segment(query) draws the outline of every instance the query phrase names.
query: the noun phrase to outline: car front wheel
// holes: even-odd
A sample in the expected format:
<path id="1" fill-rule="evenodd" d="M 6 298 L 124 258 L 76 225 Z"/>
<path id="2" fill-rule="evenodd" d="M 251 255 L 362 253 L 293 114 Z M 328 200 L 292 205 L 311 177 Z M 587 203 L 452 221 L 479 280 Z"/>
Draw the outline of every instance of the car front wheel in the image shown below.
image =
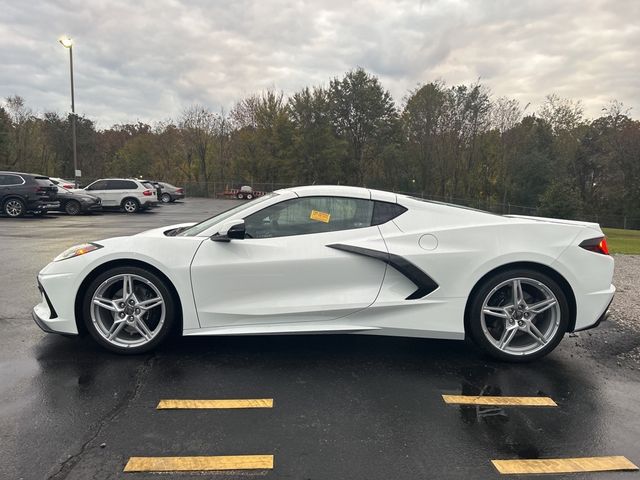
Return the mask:
<path id="1" fill-rule="evenodd" d="M 525 362 L 539 358 L 549 353 L 558 345 L 567 329 L 569 320 L 569 308 L 565 293 L 552 278 L 535 270 L 519 269 L 501 272 L 484 281 L 476 293 L 472 301 L 468 326 L 472 340 L 484 351 L 497 359 L 516 362 Z"/>
<path id="2" fill-rule="evenodd" d="M 74 200 L 71 200 L 66 203 L 64 208 L 66 213 L 69 215 L 77 215 L 81 212 L 81 207 L 80 203 Z"/>
<path id="3" fill-rule="evenodd" d="M 119 267 L 104 272 L 96 277 L 89 286 L 83 300 L 83 315 L 85 324 L 90 334 L 100 345 L 116 353 L 129 354 L 143 353 L 156 347 L 167 335 L 171 330 L 175 316 L 175 303 L 171 294 L 164 282 L 153 273 L 139 267 Z"/>

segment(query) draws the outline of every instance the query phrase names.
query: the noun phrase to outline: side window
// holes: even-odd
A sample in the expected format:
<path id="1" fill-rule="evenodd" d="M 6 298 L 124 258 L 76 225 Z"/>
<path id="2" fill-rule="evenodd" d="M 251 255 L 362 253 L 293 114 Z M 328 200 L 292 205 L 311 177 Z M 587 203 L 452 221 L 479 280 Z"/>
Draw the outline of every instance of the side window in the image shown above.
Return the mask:
<path id="1" fill-rule="evenodd" d="M 341 197 L 303 197 L 282 202 L 268 207 L 245 218 L 245 230 L 248 238 L 268 238 L 319 233 L 360 228 L 371 226 L 374 203 L 369 200 Z"/>
<path id="2" fill-rule="evenodd" d="M 107 181 L 103 180 L 100 180 L 93 183 L 86 188 L 88 190 L 106 190 L 107 188 Z"/>
<path id="3" fill-rule="evenodd" d="M 111 190 L 134 190 L 138 188 L 137 184 L 135 182 L 127 180 L 108 180 L 106 189 Z"/>
<path id="4" fill-rule="evenodd" d="M 0 175 L 0 185 L 6 186 L 21 185 L 25 183 L 25 182 L 22 177 L 18 176 L 19 175 L 7 174 L 3 174 L 5 175 Z"/>
<path id="5" fill-rule="evenodd" d="M 373 212 L 372 225 L 379 225 L 383 224 L 404 213 L 408 209 L 398 204 L 379 201 L 375 201 Z"/>

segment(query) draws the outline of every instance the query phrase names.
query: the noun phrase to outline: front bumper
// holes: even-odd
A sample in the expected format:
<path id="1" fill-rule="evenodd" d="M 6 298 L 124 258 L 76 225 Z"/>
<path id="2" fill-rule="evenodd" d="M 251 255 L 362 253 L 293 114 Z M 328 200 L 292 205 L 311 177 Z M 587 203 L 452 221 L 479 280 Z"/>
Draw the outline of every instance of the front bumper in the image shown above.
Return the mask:
<path id="1" fill-rule="evenodd" d="M 81 206 L 81 211 L 86 212 L 101 211 L 102 209 L 102 204 L 98 202 L 99 203 L 94 203 L 88 204 L 82 203 Z"/>
<path id="2" fill-rule="evenodd" d="M 77 335 L 78 331 L 73 310 L 73 300 L 67 301 L 60 301 L 61 298 L 65 299 L 69 298 L 69 291 L 73 291 L 72 282 L 72 276 L 65 274 L 55 274 L 51 275 L 38 275 L 38 287 L 41 297 L 41 301 L 32 309 L 32 317 L 35 323 L 44 331 L 48 333 L 55 333 L 67 335 Z M 45 289 L 46 285 L 52 294 L 50 296 Z M 58 299 L 55 304 L 50 299 Z"/>

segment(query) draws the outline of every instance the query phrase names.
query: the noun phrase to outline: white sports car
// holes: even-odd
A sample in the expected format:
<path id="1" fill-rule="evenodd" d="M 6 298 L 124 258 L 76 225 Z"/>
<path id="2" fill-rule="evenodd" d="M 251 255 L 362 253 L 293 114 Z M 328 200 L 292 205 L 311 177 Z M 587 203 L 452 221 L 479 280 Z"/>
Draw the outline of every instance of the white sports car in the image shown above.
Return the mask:
<path id="1" fill-rule="evenodd" d="M 608 251 L 605 237 L 598 224 L 530 217 L 505 216 L 363 188 L 334 186 L 310 186 L 280 190 L 235 207 L 197 224 L 180 224 L 68 248 L 37 275 L 43 301 L 33 309 L 34 320 L 45 331 L 72 335 L 86 331 L 101 345 L 118 353 L 139 353 L 155 347 L 175 328 L 187 336 L 266 334 L 350 333 L 448 339 L 470 338 L 488 354 L 503 360 L 524 361 L 541 357 L 556 347 L 565 333 L 594 327 L 604 318 L 615 291 L 612 281 L 614 262 Z"/>

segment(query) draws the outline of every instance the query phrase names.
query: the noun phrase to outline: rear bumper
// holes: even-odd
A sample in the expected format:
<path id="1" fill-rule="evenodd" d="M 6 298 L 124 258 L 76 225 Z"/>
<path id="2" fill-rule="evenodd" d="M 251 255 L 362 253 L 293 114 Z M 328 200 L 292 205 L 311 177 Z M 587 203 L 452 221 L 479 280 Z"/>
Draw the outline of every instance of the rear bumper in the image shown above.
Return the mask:
<path id="1" fill-rule="evenodd" d="M 613 296 L 612 294 L 611 299 L 604 311 L 596 321 L 596 322 L 590 325 L 585 326 L 572 330 L 575 332 L 583 331 L 591 329 L 596 328 L 604 321 L 608 318 L 609 314 L 609 310 L 610 306 L 613 301 Z"/>
<path id="2" fill-rule="evenodd" d="M 43 211 L 54 210 L 60 208 L 60 202 L 58 201 L 39 200 L 35 200 L 27 203 L 27 211 Z"/>

